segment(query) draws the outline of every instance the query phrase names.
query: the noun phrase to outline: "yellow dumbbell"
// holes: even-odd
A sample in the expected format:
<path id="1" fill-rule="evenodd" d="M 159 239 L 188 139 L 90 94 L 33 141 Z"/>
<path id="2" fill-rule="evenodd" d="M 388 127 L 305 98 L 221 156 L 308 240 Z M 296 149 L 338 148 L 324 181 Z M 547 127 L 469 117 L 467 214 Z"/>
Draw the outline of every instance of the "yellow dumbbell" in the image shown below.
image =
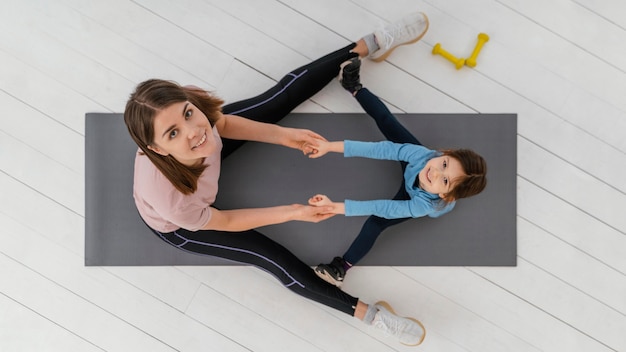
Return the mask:
<path id="1" fill-rule="evenodd" d="M 476 59 L 484 44 L 485 43 L 489 40 L 489 36 L 488 35 L 484 33 L 480 33 L 479 35 L 478 33 L 478 41 L 470 57 L 466 60 L 465 59 L 465 64 L 470 67 L 475 67 L 476 65 Z"/>
<path id="2" fill-rule="evenodd" d="M 440 43 L 437 43 L 433 48 L 432 53 L 436 55 L 438 54 L 442 56 L 454 64 L 457 70 L 461 68 L 464 64 L 465 63 L 465 59 L 456 57 L 442 48 L 441 47 Z"/>

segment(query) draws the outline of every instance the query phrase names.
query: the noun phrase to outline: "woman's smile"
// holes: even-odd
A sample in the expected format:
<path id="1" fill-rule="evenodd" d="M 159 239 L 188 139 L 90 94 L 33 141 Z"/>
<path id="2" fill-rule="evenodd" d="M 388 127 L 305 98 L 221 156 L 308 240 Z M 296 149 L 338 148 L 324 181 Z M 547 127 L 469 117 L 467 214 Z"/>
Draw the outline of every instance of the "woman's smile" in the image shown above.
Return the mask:
<path id="1" fill-rule="evenodd" d="M 180 162 L 186 165 L 194 165 L 213 153 L 216 147 L 216 143 L 212 127 L 204 114 L 192 104 L 188 102 L 181 102 L 179 103 L 174 103 L 160 111 L 154 118 L 155 142 L 150 147 L 156 152 L 164 156 L 170 155 Z"/>
<path id="2" fill-rule="evenodd" d="M 192 150 L 196 150 L 194 149 L 199 148 L 204 145 L 207 139 L 207 137 L 206 130 L 198 143 L 192 147 Z"/>

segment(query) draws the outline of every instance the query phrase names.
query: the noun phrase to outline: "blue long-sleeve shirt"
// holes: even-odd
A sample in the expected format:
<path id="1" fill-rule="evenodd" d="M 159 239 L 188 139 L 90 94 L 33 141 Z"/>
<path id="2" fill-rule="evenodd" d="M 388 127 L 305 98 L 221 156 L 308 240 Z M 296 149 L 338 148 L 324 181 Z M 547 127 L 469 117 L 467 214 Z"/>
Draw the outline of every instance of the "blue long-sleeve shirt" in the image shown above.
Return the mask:
<path id="1" fill-rule="evenodd" d="M 410 144 L 400 144 L 387 141 L 377 142 L 364 142 L 345 140 L 344 145 L 344 157 L 364 157 L 373 159 L 403 161 L 408 163 L 404 174 L 405 188 L 411 200 L 370 200 L 366 201 L 350 200 L 345 200 L 345 216 L 361 216 L 374 215 L 388 219 L 430 216 L 436 218 L 454 209 L 455 202 L 445 203 L 438 195 L 427 192 L 415 185 L 415 181 L 421 171 L 429 160 L 440 155 L 440 153 L 420 145 Z"/>

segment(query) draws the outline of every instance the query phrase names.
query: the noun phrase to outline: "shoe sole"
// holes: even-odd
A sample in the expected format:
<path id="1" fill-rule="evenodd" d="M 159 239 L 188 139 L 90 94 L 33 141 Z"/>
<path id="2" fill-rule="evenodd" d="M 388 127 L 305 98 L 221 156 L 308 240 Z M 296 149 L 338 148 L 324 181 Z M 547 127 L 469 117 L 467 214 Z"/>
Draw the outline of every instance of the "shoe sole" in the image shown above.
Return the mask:
<path id="1" fill-rule="evenodd" d="M 337 287 L 341 287 L 342 281 L 338 281 L 334 279 L 334 278 L 324 271 L 325 272 L 319 272 L 318 270 L 314 270 L 315 274 L 322 279 L 327 282 Z"/>
<path id="2" fill-rule="evenodd" d="M 349 59 L 340 64 L 340 68 L 339 73 L 337 77 L 338 80 L 341 84 L 344 68 L 347 66 L 352 63 L 352 59 Z"/>
<path id="3" fill-rule="evenodd" d="M 423 324 L 418 320 L 414 318 L 410 317 L 404 317 L 402 318 L 408 319 L 415 322 L 416 323 L 421 327 L 424 332 L 423 336 L 422 337 L 418 343 L 414 344 L 405 344 L 401 342 L 403 345 L 410 346 L 417 346 L 421 344 L 424 340 L 426 335 L 426 330 Z M 375 304 L 382 306 L 393 314 L 397 316 L 397 314 L 393 309 L 390 304 L 384 301 L 380 301 Z"/>
<path id="4" fill-rule="evenodd" d="M 428 17 L 424 14 L 424 17 L 426 21 L 426 27 L 420 36 L 409 42 L 403 43 L 393 47 L 391 49 L 381 56 L 376 58 L 369 58 L 373 61 L 376 62 L 380 62 L 385 60 L 396 48 L 401 46 L 406 45 L 412 44 L 420 40 L 426 33 L 429 27 L 429 21 Z"/>

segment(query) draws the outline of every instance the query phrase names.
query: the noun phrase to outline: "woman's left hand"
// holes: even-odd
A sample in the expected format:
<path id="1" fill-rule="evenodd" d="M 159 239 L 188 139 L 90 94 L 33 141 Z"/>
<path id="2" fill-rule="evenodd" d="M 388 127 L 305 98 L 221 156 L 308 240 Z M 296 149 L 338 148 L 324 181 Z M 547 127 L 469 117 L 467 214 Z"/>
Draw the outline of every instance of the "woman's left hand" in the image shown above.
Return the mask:
<path id="1" fill-rule="evenodd" d="M 283 127 L 283 131 L 284 135 L 283 141 L 283 145 L 291 148 L 301 150 L 305 156 L 315 152 L 318 145 L 318 141 L 326 141 L 326 139 L 320 135 L 312 131 L 305 129 L 301 129 Z"/>

